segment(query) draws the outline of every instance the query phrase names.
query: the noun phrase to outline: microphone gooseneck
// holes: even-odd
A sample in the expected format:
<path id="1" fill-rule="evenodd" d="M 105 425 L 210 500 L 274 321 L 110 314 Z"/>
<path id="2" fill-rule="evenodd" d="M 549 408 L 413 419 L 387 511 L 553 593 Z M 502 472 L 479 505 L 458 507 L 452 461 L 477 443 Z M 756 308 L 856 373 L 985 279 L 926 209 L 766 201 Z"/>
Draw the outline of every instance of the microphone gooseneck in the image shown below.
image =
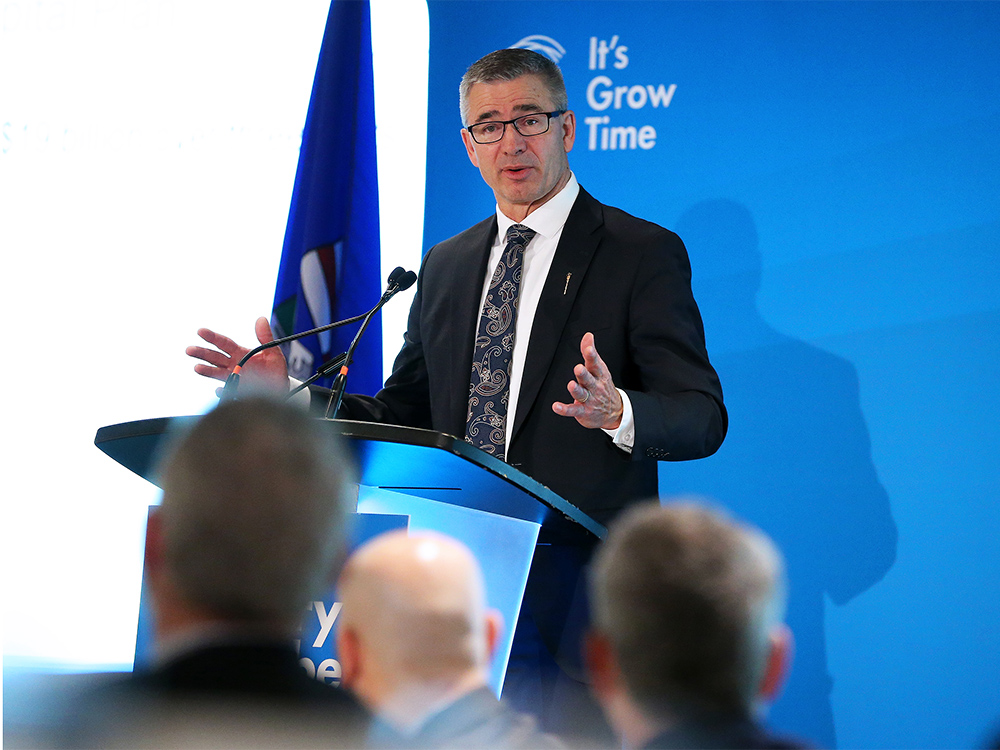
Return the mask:
<path id="1" fill-rule="evenodd" d="M 376 305 L 369 311 L 355 316 L 267 342 L 252 349 L 239 361 L 227 379 L 220 395 L 220 402 L 236 398 L 242 367 L 255 355 L 267 349 L 355 322 L 364 319 L 360 330 L 353 340 L 348 352 L 323 366 L 318 373 L 287 395 L 289 397 L 340 366 L 346 379 L 346 367 L 350 362 L 355 348 L 361 335 L 376 312 L 398 292 L 409 288 L 416 280 L 416 274 L 397 265 L 390 273 L 387 279 L 387 288 Z"/>
<path id="2" fill-rule="evenodd" d="M 327 418 L 335 417 L 340 407 L 346 388 L 346 381 L 349 365 L 353 359 L 353 354 L 356 347 L 374 315 L 397 293 L 409 288 L 416 281 L 417 275 L 412 271 L 407 271 L 397 266 L 389 276 L 386 290 L 377 304 L 366 316 L 345 355 L 340 370 L 331 387 L 331 392 L 325 414 Z M 336 368 L 330 367 L 330 371 Z"/>

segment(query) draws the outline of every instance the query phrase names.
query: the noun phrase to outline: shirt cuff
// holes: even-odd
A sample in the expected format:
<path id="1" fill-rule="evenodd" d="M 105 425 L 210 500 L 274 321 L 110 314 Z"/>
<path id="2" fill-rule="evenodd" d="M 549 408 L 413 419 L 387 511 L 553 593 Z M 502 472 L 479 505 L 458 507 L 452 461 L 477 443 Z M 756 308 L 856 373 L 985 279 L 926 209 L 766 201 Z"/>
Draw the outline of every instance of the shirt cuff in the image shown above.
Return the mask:
<path id="1" fill-rule="evenodd" d="M 624 390 L 616 389 L 621 396 L 623 407 L 623 411 L 620 426 L 616 429 L 601 429 L 611 437 L 616 446 L 627 453 L 631 453 L 634 444 L 635 434 L 633 413 L 630 400 Z"/>

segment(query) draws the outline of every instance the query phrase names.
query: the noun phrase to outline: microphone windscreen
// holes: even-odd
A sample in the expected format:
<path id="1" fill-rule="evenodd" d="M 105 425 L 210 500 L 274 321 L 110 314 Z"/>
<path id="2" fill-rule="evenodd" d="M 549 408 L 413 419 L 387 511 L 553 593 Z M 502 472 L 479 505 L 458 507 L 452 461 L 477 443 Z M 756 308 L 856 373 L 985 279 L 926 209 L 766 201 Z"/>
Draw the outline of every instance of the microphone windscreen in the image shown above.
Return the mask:
<path id="1" fill-rule="evenodd" d="M 397 266 L 396 268 L 391 271 L 387 279 L 388 286 L 392 286 L 397 283 L 401 276 L 402 276 L 407 272 L 401 267 Z"/>
<path id="2" fill-rule="evenodd" d="M 405 271 L 398 280 L 399 290 L 402 291 L 408 289 L 417 279 L 416 273 L 412 271 Z"/>

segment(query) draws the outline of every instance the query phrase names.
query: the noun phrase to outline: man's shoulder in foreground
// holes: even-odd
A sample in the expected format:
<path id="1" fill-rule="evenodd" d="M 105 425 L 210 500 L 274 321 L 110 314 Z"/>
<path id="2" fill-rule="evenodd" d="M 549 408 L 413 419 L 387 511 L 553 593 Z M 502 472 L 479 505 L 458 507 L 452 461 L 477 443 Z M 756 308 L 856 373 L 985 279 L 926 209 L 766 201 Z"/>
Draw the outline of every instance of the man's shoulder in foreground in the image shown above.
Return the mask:
<path id="1" fill-rule="evenodd" d="M 541 731 L 534 717 L 516 711 L 497 699 L 489 688 L 481 687 L 459 698 L 429 719 L 415 735 L 407 737 L 395 734 L 383 726 L 381 735 L 376 737 L 374 747 L 393 748 L 462 748 L 466 750 L 554 750 L 565 747 L 557 738 Z"/>
<path id="2" fill-rule="evenodd" d="M 757 722 L 741 719 L 717 719 L 710 722 L 685 723 L 659 734 L 644 745 L 644 750 L 808 750 L 813 746 L 792 737 L 775 734 Z"/>
<path id="3" fill-rule="evenodd" d="M 294 650 L 267 646 L 238 646 L 207 647 L 183 656 L 162 667 L 110 680 L 81 697 L 71 724 L 69 745 L 94 744 L 154 746 L 158 743 L 213 738 L 220 733 L 236 731 L 243 738 L 290 739 L 303 746 L 324 745 L 351 747 L 363 742 L 371 718 L 368 713 L 349 692 L 313 680 L 300 667 Z"/>

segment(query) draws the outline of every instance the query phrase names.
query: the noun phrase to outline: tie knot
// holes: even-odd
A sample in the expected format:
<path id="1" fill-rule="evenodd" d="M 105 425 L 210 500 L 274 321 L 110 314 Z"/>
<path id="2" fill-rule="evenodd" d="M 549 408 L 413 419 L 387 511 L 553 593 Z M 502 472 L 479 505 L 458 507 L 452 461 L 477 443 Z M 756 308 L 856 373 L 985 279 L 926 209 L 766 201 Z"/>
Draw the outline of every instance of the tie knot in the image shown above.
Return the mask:
<path id="1" fill-rule="evenodd" d="M 515 243 L 523 247 L 535 236 L 536 232 L 530 228 L 522 224 L 513 224 L 507 230 L 505 239 L 507 244 Z"/>

